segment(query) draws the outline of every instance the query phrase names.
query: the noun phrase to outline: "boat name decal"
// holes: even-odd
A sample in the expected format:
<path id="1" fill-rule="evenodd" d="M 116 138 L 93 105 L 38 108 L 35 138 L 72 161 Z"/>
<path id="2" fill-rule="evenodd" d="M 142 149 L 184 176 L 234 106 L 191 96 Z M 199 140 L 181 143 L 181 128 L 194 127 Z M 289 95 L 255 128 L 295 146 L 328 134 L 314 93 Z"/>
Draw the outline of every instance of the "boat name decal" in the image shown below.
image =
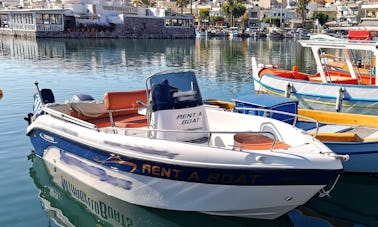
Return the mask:
<path id="1" fill-rule="evenodd" d="M 142 167 L 138 170 L 138 165 L 132 162 L 128 161 L 122 160 L 120 156 L 116 155 L 112 155 L 105 160 L 101 160 L 98 156 L 93 159 L 98 163 L 105 164 L 114 164 L 125 165 L 131 167 L 130 173 L 134 173 L 139 172 L 144 175 L 162 178 L 169 179 L 190 181 L 191 182 L 197 182 L 215 184 L 229 184 L 246 185 L 253 184 L 259 179 L 261 175 L 257 174 L 242 174 L 207 172 L 209 171 L 191 171 L 186 168 L 176 168 L 164 167 L 157 165 L 142 163 L 140 166 Z M 126 170 L 122 168 L 123 171 L 127 171 Z"/>
<path id="2" fill-rule="evenodd" d="M 258 180 L 261 176 L 258 174 L 239 174 L 225 173 L 221 173 L 202 171 L 185 171 L 184 169 L 168 168 L 163 167 L 156 165 L 146 164 L 142 164 L 142 174 L 147 175 L 170 179 L 181 180 L 192 182 L 196 182 L 213 184 L 242 185 L 246 185 L 255 184 L 256 180 Z"/>
<path id="3" fill-rule="evenodd" d="M 75 186 L 74 184 L 70 182 L 62 176 L 61 177 L 62 189 L 81 202 L 90 210 L 105 220 L 114 220 L 122 226 L 132 226 L 133 222 L 131 218 L 128 217 L 120 211 L 114 208 L 110 205 L 100 200 L 96 200 L 92 198 L 83 191 Z"/>
<path id="4" fill-rule="evenodd" d="M 198 123 L 202 117 L 202 112 L 197 112 L 199 113 L 194 112 L 192 113 L 178 114 L 176 118 L 176 120 L 180 120 L 181 121 L 180 125 L 192 124 L 193 123 Z"/>
<path id="5" fill-rule="evenodd" d="M 40 133 L 39 136 L 44 140 L 51 143 L 57 143 L 54 139 L 54 137 L 43 133 Z"/>

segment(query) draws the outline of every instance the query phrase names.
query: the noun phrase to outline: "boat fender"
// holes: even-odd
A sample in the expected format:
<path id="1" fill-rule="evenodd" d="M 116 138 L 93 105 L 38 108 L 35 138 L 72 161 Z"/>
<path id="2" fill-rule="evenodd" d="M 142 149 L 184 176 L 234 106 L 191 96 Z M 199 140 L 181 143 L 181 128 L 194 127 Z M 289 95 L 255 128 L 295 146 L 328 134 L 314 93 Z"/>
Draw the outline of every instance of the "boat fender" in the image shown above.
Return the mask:
<path id="1" fill-rule="evenodd" d="M 344 92 L 345 92 L 344 88 L 340 87 L 338 91 L 338 92 L 335 105 L 337 113 L 338 111 L 339 113 L 342 107 L 342 101 L 344 97 Z"/>
<path id="2" fill-rule="evenodd" d="M 265 161 L 265 157 L 263 156 L 258 155 L 260 156 L 256 156 L 256 161 L 260 163 L 264 163 Z"/>
<path id="3" fill-rule="evenodd" d="M 292 87 L 290 83 L 287 83 L 285 91 L 285 97 L 290 98 L 290 95 L 292 91 Z"/>

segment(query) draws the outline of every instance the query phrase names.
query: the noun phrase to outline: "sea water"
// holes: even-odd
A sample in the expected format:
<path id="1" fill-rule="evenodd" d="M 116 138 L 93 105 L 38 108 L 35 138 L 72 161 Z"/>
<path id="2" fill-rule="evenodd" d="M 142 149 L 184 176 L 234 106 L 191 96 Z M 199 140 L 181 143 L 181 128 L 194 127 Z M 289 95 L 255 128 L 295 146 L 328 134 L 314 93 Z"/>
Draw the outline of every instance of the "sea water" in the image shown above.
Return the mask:
<path id="1" fill-rule="evenodd" d="M 306 204 L 275 220 L 262 220 L 214 216 L 193 212 L 178 212 L 142 207 L 123 202 L 98 192 L 94 188 L 83 185 L 68 176 L 61 175 L 62 185 L 56 184 L 52 178 L 50 171 L 41 160 L 31 155 L 33 148 L 25 132 L 28 123 L 23 118 L 32 110 L 33 100 L 32 96 L 37 91 L 33 82 L 38 81 L 39 87 L 52 89 L 58 102 L 69 100 L 76 94 L 88 94 L 97 99 L 102 99 L 105 92 L 145 88 L 145 77 L 160 71 L 183 68 L 196 70 L 202 95 L 206 99 L 210 98 L 228 101 L 240 95 L 245 95 L 253 92 L 251 57 L 256 57 L 259 62 L 289 69 L 295 64 L 301 71 L 312 73 L 316 70 L 310 49 L 301 48 L 297 41 L 292 39 L 277 40 L 261 39 L 204 39 L 182 40 L 127 40 L 97 39 L 75 40 L 47 39 L 29 40 L 2 37 L 0 41 L 0 88 L 4 93 L 0 101 L 0 226 L 175 226 L 365 226 L 378 226 L 378 212 L 376 208 L 378 201 L 378 179 L 367 176 L 343 176 L 332 192 L 330 198 L 320 198 L 316 196 Z"/>

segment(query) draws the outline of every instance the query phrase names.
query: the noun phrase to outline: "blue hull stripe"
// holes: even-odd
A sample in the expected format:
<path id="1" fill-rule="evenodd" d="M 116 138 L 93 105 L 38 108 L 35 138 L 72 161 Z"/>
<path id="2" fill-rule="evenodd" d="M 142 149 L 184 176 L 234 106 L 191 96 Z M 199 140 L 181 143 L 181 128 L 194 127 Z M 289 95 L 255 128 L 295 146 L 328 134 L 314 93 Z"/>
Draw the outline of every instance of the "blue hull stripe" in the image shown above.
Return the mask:
<path id="1" fill-rule="evenodd" d="M 337 96 L 328 96 L 320 94 L 312 94 L 296 92 L 294 92 L 291 94 L 306 97 L 312 97 L 324 99 L 329 100 L 329 99 L 334 100 L 336 100 Z M 343 101 L 359 102 L 359 101 L 363 102 L 372 103 L 378 102 L 377 98 L 368 99 L 370 98 L 358 98 L 358 99 L 346 96 L 348 97 L 343 97 Z M 284 94 L 286 92 L 285 91 L 277 89 L 259 81 L 254 78 L 254 82 L 255 82 L 268 89 L 271 90 Z M 369 89 L 367 88 L 374 89 L 378 89 L 374 86 L 370 86 L 364 85 L 364 88 Z M 328 85 L 323 85 L 326 86 L 340 86 L 340 84 L 326 84 Z M 264 76 L 269 77 L 276 78 L 276 77 L 269 74 L 264 74 Z M 281 80 L 293 81 L 295 80 L 293 80 L 288 79 L 284 78 Z M 343 87 L 347 87 L 348 84 L 343 84 Z M 310 81 L 305 83 L 311 83 Z M 313 84 L 318 84 L 313 82 L 312 83 Z M 354 86 L 350 86 L 348 87 L 353 87 Z"/>
<path id="2" fill-rule="evenodd" d="M 53 146 L 65 151 L 103 166 L 128 173 L 172 180 L 211 184 L 234 185 L 326 185 L 334 180 L 343 170 L 291 169 L 261 169 L 257 168 L 253 169 L 249 168 L 231 169 L 209 168 L 178 165 L 134 158 L 129 156 L 111 155 L 112 153 L 72 141 L 66 139 L 42 130 L 33 130 L 29 135 L 32 143 L 38 156 L 43 157 L 45 148 Z M 43 133 L 44 138 L 50 138 L 50 141 L 41 138 Z"/>

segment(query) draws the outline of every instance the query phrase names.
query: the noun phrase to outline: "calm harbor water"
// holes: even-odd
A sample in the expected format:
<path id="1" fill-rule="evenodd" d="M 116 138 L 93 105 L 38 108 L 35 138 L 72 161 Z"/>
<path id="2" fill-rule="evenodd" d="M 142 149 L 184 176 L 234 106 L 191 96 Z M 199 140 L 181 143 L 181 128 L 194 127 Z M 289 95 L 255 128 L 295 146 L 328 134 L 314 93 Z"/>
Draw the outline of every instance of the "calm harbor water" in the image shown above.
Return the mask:
<path id="1" fill-rule="evenodd" d="M 66 184 L 59 185 L 50 173 L 55 169 L 44 164 L 42 160 L 30 156 L 33 148 L 25 132 L 28 123 L 23 119 L 32 108 L 32 96 L 35 92 L 34 80 L 38 81 L 41 88 L 51 88 L 54 92 L 56 101 L 69 100 L 75 94 L 82 93 L 89 94 L 100 100 L 106 91 L 111 91 L 143 88 L 146 76 L 156 72 L 178 68 L 190 68 L 196 70 L 202 93 L 205 98 L 214 98 L 226 100 L 252 92 L 251 69 L 250 58 L 255 55 L 260 62 L 273 64 L 287 69 L 296 64 L 300 70 L 311 73 L 315 68 L 310 50 L 302 48 L 295 40 L 272 41 L 268 40 L 241 39 L 225 40 L 99 40 L 52 40 L 44 39 L 36 41 L 10 38 L 1 38 L 0 43 L 0 88 L 5 93 L 0 100 L 0 162 L 0 226 L 166 226 L 361 226 L 378 226 L 378 193 L 378 178 L 367 176 L 343 176 L 331 194 L 331 198 L 314 198 L 306 204 L 284 216 L 272 221 L 213 216 L 192 212 L 177 212 L 141 207 L 126 203 L 96 191 L 94 188 L 83 185 L 68 176 L 62 175 L 60 179 L 68 179 Z"/>

